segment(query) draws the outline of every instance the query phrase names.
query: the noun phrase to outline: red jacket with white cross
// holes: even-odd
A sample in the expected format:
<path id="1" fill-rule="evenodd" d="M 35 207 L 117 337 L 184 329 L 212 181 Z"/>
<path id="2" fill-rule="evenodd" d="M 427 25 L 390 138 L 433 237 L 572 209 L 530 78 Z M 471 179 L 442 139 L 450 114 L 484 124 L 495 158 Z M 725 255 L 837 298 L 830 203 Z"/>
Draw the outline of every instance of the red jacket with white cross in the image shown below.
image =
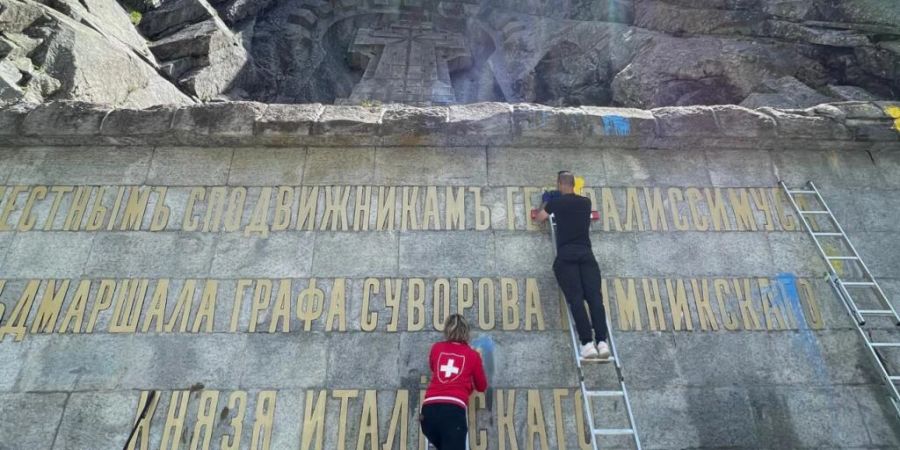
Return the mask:
<path id="1" fill-rule="evenodd" d="M 458 342 L 444 341 L 433 344 L 430 352 L 429 365 L 433 375 L 422 404 L 437 403 L 444 403 L 453 404 L 467 408 L 469 398 L 474 389 L 483 393 L 487 388 L 487 381 L 480 354 L 466 343 Z"/>

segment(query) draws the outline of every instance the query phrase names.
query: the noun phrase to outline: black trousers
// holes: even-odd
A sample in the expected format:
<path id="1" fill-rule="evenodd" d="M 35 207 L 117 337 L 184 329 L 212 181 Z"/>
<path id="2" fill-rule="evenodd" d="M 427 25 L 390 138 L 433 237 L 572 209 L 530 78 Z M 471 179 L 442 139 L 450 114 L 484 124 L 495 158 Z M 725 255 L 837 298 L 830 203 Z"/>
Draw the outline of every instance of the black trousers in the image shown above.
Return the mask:
<path id="1" fill-rule="evenodd" d="M 465 450 L 467 437 L 467 418 L 466 411 L 463 407 L 451 404 L 438 403 L 424 404 L 421 410 L 421 428 L 428 441 L 439 450 Z"/>
<path id="2" fill-rule="evenodd" d="M 605 312 L 602 299 L 601 286 L 601 273 L 597 262 L 590 248 L 583 246 L 566 246 L 559 249 L 557 257 L 553 265 L 554 272 L 572 313 L 580 341 L 584 344 L 594 341 L 606 341 L 608 332 Z M 585 299 L 590 311 L 590 319 L 585 310 Z M 592 328 L 594 333 L 592 337 Z"/>

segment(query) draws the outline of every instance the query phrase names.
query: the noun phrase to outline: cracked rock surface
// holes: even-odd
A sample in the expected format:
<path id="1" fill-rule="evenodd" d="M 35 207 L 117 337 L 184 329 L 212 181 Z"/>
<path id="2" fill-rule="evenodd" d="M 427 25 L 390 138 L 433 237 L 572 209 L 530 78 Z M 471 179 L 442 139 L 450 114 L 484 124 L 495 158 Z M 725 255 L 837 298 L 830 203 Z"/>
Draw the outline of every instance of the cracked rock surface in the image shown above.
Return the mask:
<path id="1" fill-rule="evenodd" d="M 618 106 L 642 108 L 697 105 L 738 104 L 750 107 L 806 108 L 823 102 L 888 100 L 900 98 L 900 2 L 883 0 L 421 0 L 0 0 L 0 103 L 77 100 L 131 107 L 216 100 L 246 100 L 269 103 L 379 104 L 398 100 L 429 107 L 429 71 L 448 70 L 452 96 L 441 83 L 443 103 L 532 102 L 555 106 Z M 465 44 L 452 55 L 440 47 L 378 43 L 359 49 L 360 30 L 385 30 L 399 23 L 418 23 L 410 42 L 422 42 L 421 33 L 440 32 Z M 367 87 L 365 102 L 354 91 L 369 74 L 387 70 L 387 64 L 403 86 L 380 81 L 386 93 Z"/>

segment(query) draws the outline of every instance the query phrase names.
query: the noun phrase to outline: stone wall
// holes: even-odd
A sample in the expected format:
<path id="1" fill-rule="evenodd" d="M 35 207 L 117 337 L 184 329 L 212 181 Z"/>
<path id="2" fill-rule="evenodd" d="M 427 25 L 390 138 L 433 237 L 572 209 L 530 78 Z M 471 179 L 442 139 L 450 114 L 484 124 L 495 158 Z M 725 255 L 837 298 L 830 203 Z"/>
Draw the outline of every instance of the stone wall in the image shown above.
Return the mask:
<path id="1" fill-rule="evenodd" d="M 900 115 L 890 103 L 841 103 L 804 110 L 750 110 L 731 106 L 642 110 L 490 104 L 425 109 L 236 103 L 121 111 L 78 102 L 0 111 L 0 449 L 120 449 L 151 391 L 159 392 L 139 430 L 137 448 L 422 449 L 414 414 L 426 374 L 425 354 L 444 315 L 460 310 L 495 344 L 493 389 L 470 409 L 473 449 L 583 448 L 575 372 L 551 268 L 552 252 L 547 231 L 527 221 L 528 213 L 560 168 L 583 175 L 602 219 L 594 225 L 595 252 L 604 274 L 604 288 L 645 448 L 893 448 L 900 445 L 898 420 L 846 312 L 821 276 L 826 267 L 776 184 L 815 181 L 872 269 L 893 297 L 900 295 L 898 240 L 900 233 Z M 622 404 L 611 400 L 598 408 L 609 425 L 622 424 Z M 612 382 L 610 366 L 600 366 L 590 374 L 600 385 Z M 875 322 L 875 333 L 896 333 L 892 324 Z M 840 271 L 851 278 L 856 269 L 842 264 Z"/>

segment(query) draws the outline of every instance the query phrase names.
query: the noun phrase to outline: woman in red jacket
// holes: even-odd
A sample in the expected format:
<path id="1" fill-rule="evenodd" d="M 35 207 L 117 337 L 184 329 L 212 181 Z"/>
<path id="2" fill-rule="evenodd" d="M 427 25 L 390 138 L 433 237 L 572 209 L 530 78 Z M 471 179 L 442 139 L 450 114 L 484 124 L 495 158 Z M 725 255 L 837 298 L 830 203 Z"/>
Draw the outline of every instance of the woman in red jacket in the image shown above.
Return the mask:
<path id="1" fill-rule="evenodd" d="M 466 450 L 467 418 L 466 410 L 469 398 L 474 389 L 483 393 L 487 388 L 487 381 L 480 355 L 469 345 L 470 329 L 462 315 L 454 314 L 447 318 L 444 328 L 444 341 L 435 343 L 430 350 L 429 365 L 432 374 L 431 381 L 425 394 L 420 418 L 422 430 L 429 442 L 439 450 Z"/>

